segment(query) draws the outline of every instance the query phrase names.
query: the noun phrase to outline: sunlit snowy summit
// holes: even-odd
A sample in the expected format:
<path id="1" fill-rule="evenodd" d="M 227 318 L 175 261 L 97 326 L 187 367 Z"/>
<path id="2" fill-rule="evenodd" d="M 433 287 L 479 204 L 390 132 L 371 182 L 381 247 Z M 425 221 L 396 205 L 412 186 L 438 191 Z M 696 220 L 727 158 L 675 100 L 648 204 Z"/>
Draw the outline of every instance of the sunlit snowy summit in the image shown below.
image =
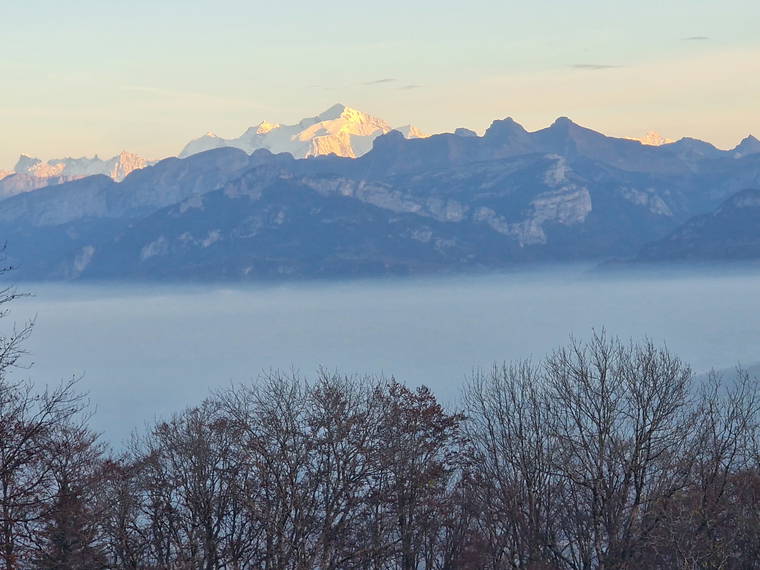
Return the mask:
<path id="1" fill-rule="evenodd" d="M 406 125 L 395 129 L 384 120 L 341 104 L 336 104 L 317 116 L 306 118 L 293 125 L 285 125 L 265 121 L 249 128 L 239 138 L 227 139 L 209 133 L 188 143 L 178 156 L 182 158 L 216 148 L 227 147 L 239 148 L 249 154 L 258 149 L 266 149 L 274 153 L 288 152 L 296 158 L 334 154 L 338 156 L 355 158 L 363 155 L 371 150 L 373 141 L 379 136 L 398 129 L 406 138 L 422 138 L 426 136 L 412 125 Z"/>

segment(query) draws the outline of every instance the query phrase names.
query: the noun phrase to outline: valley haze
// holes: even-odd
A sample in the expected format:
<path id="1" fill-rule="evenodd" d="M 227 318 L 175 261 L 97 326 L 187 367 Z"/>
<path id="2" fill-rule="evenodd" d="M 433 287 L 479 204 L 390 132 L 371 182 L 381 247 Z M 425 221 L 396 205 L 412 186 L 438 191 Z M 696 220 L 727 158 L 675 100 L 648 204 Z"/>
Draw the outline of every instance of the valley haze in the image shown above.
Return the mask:
<path id="1" fill-rule="evenodd" d="M 647 336 L 683 357 L 698 373 L 756 363 L 760 329 L 757 319 L 745 318 L 760 311 L 758 272 L 710 273 L 692 271 L 666 277 L 639 273 L 597 277 L 584 265 L 475 277 L 286 284 L 277 286 L 246 285 L 88 284 L 27 283 L 21 289 L 33 291 L 35 296 L 20 300 L 11 315 L 17 322 L 36 315 L 35 333 L 28 341 L 28 361 L 35 363 L 29 372 L 38 382 L 54 383 L 65 374 L 82 374 L 81 387 L 98 407 L 93 425 L 117 446 L 147 422 L 199 402 L 211 392 L 254 380 L 269 369 L 296 370 L 309 377 L 320 367 L 349 374 L 384 374 L 414 386 L 425 384 L 455 407 L 464 381 L 478 367 L 528 358 L 539 360 L 573 336 L 584 339 L 603 328 L 626 339 Z"/>

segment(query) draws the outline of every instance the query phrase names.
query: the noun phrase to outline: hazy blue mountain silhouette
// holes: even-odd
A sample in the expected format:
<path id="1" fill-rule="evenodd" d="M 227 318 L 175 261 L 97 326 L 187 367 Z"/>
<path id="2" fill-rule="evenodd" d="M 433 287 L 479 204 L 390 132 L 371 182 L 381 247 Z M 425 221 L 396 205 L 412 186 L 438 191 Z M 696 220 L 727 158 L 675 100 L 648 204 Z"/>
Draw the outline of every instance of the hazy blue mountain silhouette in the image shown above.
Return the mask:
<path id="1" fill-rule="evenodd" d="M 732 196 L 720 205 L 715 211 L 692 218 L 662 239 L 644 246 L 636 258 L 636 262 L 702 262 L 760 260 L 760 189 L 747 189 Z"/>
<path id="2" fill-rule="evenodd" d="M 732 151 L 722 151 L 705 142 L 687 139 L 658 147 L 606 136 L 561 117 L 546 129 L 530 133 L 511 118 L 495 121 L 481 137 L 465 129 L 421 139 L 406 139 L 395 130 L 377 138 L 371 151 L 356 159 L 327 156 L 299 159 L 261 149 L 249 155 L 235 148 L 214 149 L 182 159 L 171 158 L 134 172 L 119 184 L 104 176 L 87 178 L 0 200 L 0 229 L 23 278 L 83 278 L 184 277 L 244 279 L 455 271 L 495 268 L 520 263 L 632 257 L 646 244 L 663 238 L 692 217 L 710 211 L 741 188 L 760 187 L 760 154 L 756 140 L 749 137 Z M 282 220 L 274 226 L 265 222 L 276 211 Z"/>

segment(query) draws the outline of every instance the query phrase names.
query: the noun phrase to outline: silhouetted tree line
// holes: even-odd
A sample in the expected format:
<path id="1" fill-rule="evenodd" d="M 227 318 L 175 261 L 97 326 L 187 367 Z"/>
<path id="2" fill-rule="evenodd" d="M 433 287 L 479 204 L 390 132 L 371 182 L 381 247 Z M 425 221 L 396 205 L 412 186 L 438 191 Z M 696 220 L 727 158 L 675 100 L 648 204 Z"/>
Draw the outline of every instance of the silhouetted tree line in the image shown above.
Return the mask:
<path id="1" fill-rule="evenodd" d="M 628 344 L 600 333 L 587 342 L 573 341 L 540 362 L 521 362 L 476 372 L 466 382 L 458 410 L 446 410 L 427 388 L 411 389 L 391 379 L 349 377 L 323 371 L 310 380 L 273 371 L 251 384 L 231 387 L 135 436 L 124 453 L 113 457 L 88 426 L 87 406 L 72 382 L 42 391 L 12 378 L 29 325 L 0 338 L 0 569 L 336 569 L 513 569 L 760 568 L 760 443 L 758 439 L 758 384 L 744 372 L 726 385 L 716 375 L 696 386 L 690 368 L 673 355 L 648 341 Z M 14 297 L 6 290 L 0 304 Z"/>

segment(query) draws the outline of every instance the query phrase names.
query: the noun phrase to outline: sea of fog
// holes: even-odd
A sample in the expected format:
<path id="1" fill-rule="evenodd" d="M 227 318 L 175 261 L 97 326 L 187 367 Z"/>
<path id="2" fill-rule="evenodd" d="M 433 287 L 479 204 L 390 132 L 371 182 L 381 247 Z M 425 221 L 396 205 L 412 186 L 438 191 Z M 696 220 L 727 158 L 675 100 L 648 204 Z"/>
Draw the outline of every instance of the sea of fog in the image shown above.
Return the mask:
<path id="1" fill-rule="evenodd" d="M 255 379 L 262 370 L 277 368 L 312 374 L 320 366 L 347 372 L 391 375 L 411 385 L 427 384 L 446 401 L 452 402 L 473 367 L 528 357 L 540 358 L 573 335 L 587 338 L 593 328 L 606 327 L 609 332 L 626 338 L 646 335 L 686 359 L 696 371 L 760 362 L 760 275 L 681 275 L 668 278 L 624 275 L 604 278 L 592 277 L 579 268 L 467 278 L 296 284 L 272 286 L 229 286 L 22 284 L 35 295 L 15 302 L 10 316 L 0 322 L 6 332 L 12 323 L 36 315 L 35 331 L 27 343 L 32 368 L 16 372 L 42 385 L 68 377 L 81 374 L 80 387 L 97 407 L 93 422 L 107 440 L 118 443 L 151 420 L 200 401 L 211 391 Z"/>

